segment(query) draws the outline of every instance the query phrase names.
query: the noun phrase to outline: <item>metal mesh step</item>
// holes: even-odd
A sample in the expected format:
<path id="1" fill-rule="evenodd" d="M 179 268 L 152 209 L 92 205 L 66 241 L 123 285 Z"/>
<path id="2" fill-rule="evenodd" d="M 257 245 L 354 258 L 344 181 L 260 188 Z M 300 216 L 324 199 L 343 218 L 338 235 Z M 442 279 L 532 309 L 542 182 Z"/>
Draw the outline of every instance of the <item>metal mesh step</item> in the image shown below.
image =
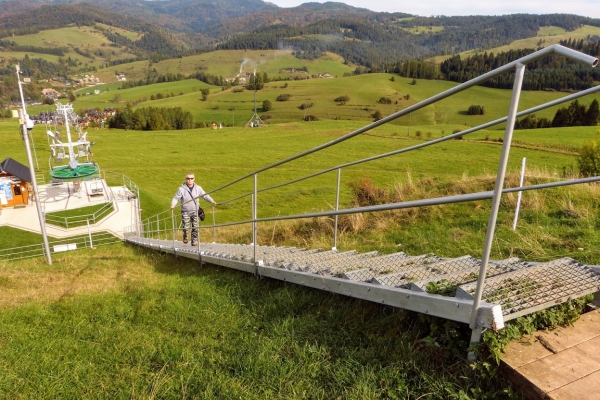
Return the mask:
<path id="1" fill-rule="evenodd" d="M 346 271 L 343 275 L 344 278 L 351 280 L 367 282 L 378 276 L 392 273 L 414 267 L 432 263 L 440 260 L 437 256 L 431 255 L 409 256 L 402 252 L 401 252 L 379 257 L 373 261 L 373 265 L 366 268 Z"/>
<path id="2" fill-rule="evenodd" d="M 411 283 L 411 289 L 426 291 L 430 293 L 451 296 L 455 296 L 458 286 L 470 282 L 474 282 L 478 279 L 480 271 L 480 266 L 457 272 L 437 276 L 423 280 L 417 281 Z M 489 262 L 486 273 L 486 279 L 495 276 L 528 267 L 530 265 L 517 258 L 511 258 L 503 260 Z"/>
<path id="3" fill-rule="evenodd" d="M 549 303 L 559 304 L 572 298 L 576 298 L 600 290 L 600 274 L 594 269 L 584 265 L 570 258 L 562 258 L 550 262 L 534 265 L 511 272 L 486 279 L 482 294 L 482 299 L 489 303 L 502 305 L 503 315 L 522 315 L 528 313 L 522 311 L 544 308 Z M 457 290 L 457 296 L 461 291 L 460 296 L 473 296 L 476 290 L 476 282 L 460 286 Z"/>
<path id="4" fill-rule="evenodd" d="M 470 270 L 475 268 L 479 268 L 481 262 L 469 255 L 452 259 L 443 259 L 439 261 L 422 265 L 418 267 L 408 269 L 394 273 L 380 276 L 373 278 L 373 282 L 384 286 L 401 287 L 406 287 L 410 283 L 454 272 Z"/>

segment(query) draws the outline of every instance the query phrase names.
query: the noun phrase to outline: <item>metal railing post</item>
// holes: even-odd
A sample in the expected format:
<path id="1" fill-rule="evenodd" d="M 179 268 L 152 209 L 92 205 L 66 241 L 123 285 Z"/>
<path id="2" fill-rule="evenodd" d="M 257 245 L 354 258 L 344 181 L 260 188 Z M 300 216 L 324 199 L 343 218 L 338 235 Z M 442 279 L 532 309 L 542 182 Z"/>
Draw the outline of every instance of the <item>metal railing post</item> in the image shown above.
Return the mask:
<path id="1" fill-rule="evenodd" d="M 89 219 L 86 219 L 87 223 L 88 233 L 90 244 L 90 248 L 93 248 L 92 236 L 89 221 Z"/>
<path id="2" fill-rule="evenodd" d="M 171 211 L 171 212 L 172 234 L 173 248 L 175 248 L 175 238 L 176 234 L 175 221 L 174 212 L 172 208 Z"/>
<path id="3" fill-rule="evenodd" d="M 212 213 L 213 231 L 213 243 L 216 243 L 216 223 L 215 212 L 215 208 L 213 204 L 212 209 Z"/>
<path id="4" fill-rule="evenodd" d="M 340 190 L 341 172 L 341 168 L 338 168 L 337 173 L 337 183 L 336 192 L 335 211 L 337 212 L 339 209 L 339 200 Z M 334 243 L 332 249 L 333 250 L 337 250 L 337 244 L 338 222 L 338 216 L 336 213 L 335 217 L 334 228 Z"/>
<path id="5" fill-rule="evenodd" d="M 480 306 L 487 269 L 490 256 L 495 229 L 505 177 L 516 117 L 525 68 L 525 64 L 517 63 L 515 70 L 515 77 L 510 107 L 507 119 L 504 138 L 495 186 L 492 199 L 492 205 L 487 230 L 476 290 L 471 317 L 470 327 L 472 329 L 471 344 L 477 343 L 481 340 L 482 329 L 477 319 Z M 470 352 L 468 357 L 471 362 L 475 360 L 475 353 Z"/>
<path id="6" fill-rule="evenodd" d="M 257 264 L 256 254 L 257 238 L 257 227 L 256 223 L 257 215 L 257 174 L 254 174 L 254 188 L 253 192 L 252 211 L 252 227 L 253 249 L 253 257 L 255 265 Z"/>
<path id="7" fill-rule="evenodd" d="M 513 223 L 513 230 L 516 230 L 520 209 L 522 195 L 522 191 L 518 191 L 518 197 L 516 206 L 515 211 L 515 215 Z M 526 164 L 526 158 L 524 157 L 522 161 L 522 166 L 520 180 L 520 187 L 523 187 Z"/>

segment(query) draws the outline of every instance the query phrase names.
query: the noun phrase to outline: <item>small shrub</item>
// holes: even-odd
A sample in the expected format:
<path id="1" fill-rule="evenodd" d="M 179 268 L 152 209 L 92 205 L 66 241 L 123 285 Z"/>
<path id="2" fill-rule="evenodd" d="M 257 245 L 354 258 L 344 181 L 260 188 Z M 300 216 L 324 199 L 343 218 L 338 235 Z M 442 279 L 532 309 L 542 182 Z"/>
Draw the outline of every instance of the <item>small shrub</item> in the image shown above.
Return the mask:
<path id="1" fill-rule="evenodd" d="M 421 138 L 422 136 L 422 131 L 418 130 L 415 132 L 415 136 L 418 138 Z"/>
<path id="2" fill-rule="evenodd" d="M 600 175 L 600 149 L 596 140 L 591 142 L 583 145 L 579 150 L 579 155 L 577 160 L 579 169 L 579 174 L 583 177 L 588 177 Z"/>
<path id="3" fill-rule="evenodd" d="M 233 93 L 240 93 L 244 91 L 244 88 L 242 87 L 234 87 L 232 90 Z"/>
<path id="4" fill-rule="evenodd" d="M 374 119 L 374 121 L 377 121 L 383 118 L 383 117 L 382 113 L 378 110 L 377 110 L 372 114 L 371 115 Z"/>
<path id="5" fill-rule="evenodd" d="M 310 114 L 305 116 L 304 115 L 303 121 L 308 121 L 306 122 L 314 121 L 318 121 L 318 120 L 317 116 Z"/>
<path id="6" fill-rule="evenodd" d="M 486 112 L 485 107 L 478 105 L 471 105 L 468 109 L 467 113 L 469 114 L 467 115 L 484 115 Z"/>
<path id="7" fill-rule="evenodd" d="M 271 101 L 267 100 L 264 100 L 262 104 L 262 110 L 265 112 L 270 111 L 272 109 L 272 105 Z"/>
<path id="8" fill-rule="evenodd" d="M 313 107 L 314 103 L 310 102 L 312 103 L 304 103 L 299 106 L 299 109 L 303 110 Z"/>
<path id="9" fill-rule="evenodd" d="M 276 101 L 280 101 L 280 102 L 284 101 L 288 101 L 290 99 L 291 95 L 287 94 L 280 94 L 276 99 Z"/>
<path id="10" fill-rule="evenodd" d="M 386 97 L 381 97 L 377 102 L 381 104 L 391 104 L 392 102 L 392 100 L 390 98 Z"/>
<path id="11" fill-rule="evenodd" d="M 349 101 L 350 100 L 349 96 L 345 95 L 341 96 L 340 96 L 333 100 L 336 102 L 341 103 L 345 103 Z"/>

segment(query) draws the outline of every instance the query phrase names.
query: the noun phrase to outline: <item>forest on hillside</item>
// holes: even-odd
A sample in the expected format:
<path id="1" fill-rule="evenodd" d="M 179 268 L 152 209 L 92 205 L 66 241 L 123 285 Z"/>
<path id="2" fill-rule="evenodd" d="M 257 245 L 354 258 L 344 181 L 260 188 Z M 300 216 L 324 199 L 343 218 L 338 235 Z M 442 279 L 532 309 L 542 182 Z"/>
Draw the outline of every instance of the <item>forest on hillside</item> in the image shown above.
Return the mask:
<path id="1" fill-rule="evenodd" d="M 301 6 L 282 10 L 258 0 L 224 0 L 216 4 L 207 0 L 182 0 L 178 2 L 146 2 L 140 5 L 128 4 L 119 11 L 117 0 L 100 0 L 94 3 L 58 4 L 67 2 L 60 0 L 51 1 L 25 0 L 21 6 L 13 2 L 3 2 L 9 11 L 24 6 L 28 11 L 20 14 L 4 14 L 0 19 L 0 51 L 29 52 L 24 59 L 4 59 L 0 65 L 0 96 L 5 100 L 14 97 L 14 64 L 21 63 L 25 75 L 36 80 L 54 78 L 68 79 L 70 74 L 94 72 L 95 68 L 79 61 L 77 57 L 106 59 L 100 68 L 143 60 L 155 62 L 218 50 L 262 50 L 293 49 L 296 57 L 303 59 L 317 58 L 329 51 L 342 56 L 346 64 L 356 65 L 354 74 L 386 72 L 417 79 L 442 79 L 463 82 L 537 50 L 524 49 L 495 54 L 486 50 L 516 40 L 535 36 L 542 26 L 555 26 L 571 31 L 585 25 L 600 26 L 600 20 L 568 14 L 538 15 L 520 14 L 499 16 L 415 17 L 400 13 L 378 13 L 337 3 L 306 3 Z M 557 56 L 529 64 L 524 86 L 525 90 L 578 90 L 587 88 L 600 79 L 600 70 L 591 70 Z M 116 48 L 125 49 L 129 56 L 111 59 L 109 50 L 95 50 L 94 54 L 81 47 L 24 46 L 16 43 L 12 37 L 70 26 L 86 26 L 101 34 Z M 580 40 L 567 40 L 564 45 L 595 56 L 600 55 L 598 36 Z M 504 88 L 512 86 L 512 75 L 507 75 L 487 82 L 487 86 Z M 193 77 L 211 84 L 221 82 L 218 78 L 198 72 Z M 423 60 L 437 55 L 454 55 L 439 65 Z M 479 50 L 479 54 L 464 59 L 455 54 L 467 50 Z M 58 63 L 45 60 L 35 54 L 59 55 Z M 112 27 L 138 33 L 137 38 L 126 37 Z M 193 4 L 206 3 L 205 11 L 191 10 Z M 179 31 L 170 30 L 167 26 L 180 24 Z M 149 77 L 143 83 L 154 83 L 154 77 Z M 413 28 L 420 29 L 419 34 L 410 33 Z M 137 9 L 139 18 L 131 16 Z M 35 98 L 33 90 L 29 95 Z"/>

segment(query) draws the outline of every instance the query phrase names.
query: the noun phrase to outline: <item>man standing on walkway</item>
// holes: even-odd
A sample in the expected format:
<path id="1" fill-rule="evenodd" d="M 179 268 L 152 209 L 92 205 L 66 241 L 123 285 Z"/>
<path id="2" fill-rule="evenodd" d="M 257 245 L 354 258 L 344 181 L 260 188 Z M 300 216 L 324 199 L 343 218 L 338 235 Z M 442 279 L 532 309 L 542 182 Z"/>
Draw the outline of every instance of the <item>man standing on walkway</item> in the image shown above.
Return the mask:
<path id="1" fill-rule="evenodd" d="M 188 243 L 188 231 L 191 225 L 191 245 L 196 247 L 198 240 L 198 209 L 199 207 L 197 202 L 200 196 L 213 205 L 217 204 L 199 185 L 195 184 L 195 177 L 193 173 L 186 173 L 185 182 L 179 187 L 171 203 L 171 209 L 174 209 L 178 201 L 181 202 L 182 225 L 183 231 L 183 242 L 184 244 Z"/>

